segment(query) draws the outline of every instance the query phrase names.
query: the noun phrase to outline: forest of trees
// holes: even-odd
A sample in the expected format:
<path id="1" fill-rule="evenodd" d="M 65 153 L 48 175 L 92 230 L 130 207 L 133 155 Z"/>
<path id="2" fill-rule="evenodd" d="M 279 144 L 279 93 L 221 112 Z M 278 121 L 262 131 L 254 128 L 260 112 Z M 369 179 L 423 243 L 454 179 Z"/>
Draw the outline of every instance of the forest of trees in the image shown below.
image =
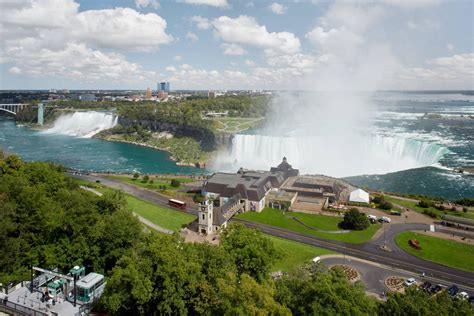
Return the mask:
<path id="1" fill-rule="evenodd" d="M 271 267 L 279 255 L 272 242 L 257 230 L 248 229 L 241 225 L 231 225 L 222 233 L 220 245 L 185 243 L 179 235 L 168 236 L 145 229 L 131 213 L 121 192 L 108 193 L 100 197 L 79 188 L 77 184 L 65 175 L 62 167 L 40 162 L 26 163 L 16 156 L 4 157 L 0 154 L 0 283 L 29 279 L 31 264 L 66 271 L 75 265 L 84 265 L 88 271 L 97 271 L 105 274 L 107 281 L 105 292 L 95 308 L 113 315 L 159 315 L 163 314 L 230 315 L 378 315 L 472 315 L 472 309 L 466 301 L 452 300 L 442 293 L 433 299 L 421 291 L 410 291 L 406 294 L 389 294 L 387 302 L 380 302 L 366 295 L 362 283 L 350 284 L 340 270 L 327 270 L 323 265 L 310 263 L 275 281 L 270 275 Z"/>

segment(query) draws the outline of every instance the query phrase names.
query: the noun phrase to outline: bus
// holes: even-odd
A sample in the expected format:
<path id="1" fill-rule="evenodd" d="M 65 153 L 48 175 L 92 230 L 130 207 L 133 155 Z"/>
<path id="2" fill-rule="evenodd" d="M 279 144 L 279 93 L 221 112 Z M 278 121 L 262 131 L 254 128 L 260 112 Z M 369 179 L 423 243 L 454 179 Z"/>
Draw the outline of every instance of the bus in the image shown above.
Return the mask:
<path id="1" fill-rule="evenodd" d="M 185 202 L 174 199 L 169 199 L 168 204 L 173 207 L 181 209 L 186 209 L 186 204 Z"/>

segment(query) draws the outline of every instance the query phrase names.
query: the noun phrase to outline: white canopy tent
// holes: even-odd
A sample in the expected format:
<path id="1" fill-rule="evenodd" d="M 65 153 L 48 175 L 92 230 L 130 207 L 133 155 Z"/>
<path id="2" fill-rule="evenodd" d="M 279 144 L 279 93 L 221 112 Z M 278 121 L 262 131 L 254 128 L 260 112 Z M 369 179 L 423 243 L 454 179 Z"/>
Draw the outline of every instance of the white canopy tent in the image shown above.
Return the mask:
<path id="1" fill-rule="evenodd" d="M 350 195 L 349 201 L 352 202 L 357 202 L 368 203 L 370 202 L 369 193 L 361 189 L 358 189 L 351 192 Z"/>

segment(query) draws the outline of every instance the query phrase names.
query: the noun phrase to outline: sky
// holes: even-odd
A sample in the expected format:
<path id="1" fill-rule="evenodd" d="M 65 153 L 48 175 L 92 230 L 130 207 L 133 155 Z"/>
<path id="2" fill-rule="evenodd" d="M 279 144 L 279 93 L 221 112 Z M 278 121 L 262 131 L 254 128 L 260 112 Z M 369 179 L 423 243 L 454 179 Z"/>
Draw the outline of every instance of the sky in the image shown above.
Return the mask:
<path id="1" fill-rule="evenodd" d="M 343 0 L 339 1 L 309 0 L 278 1 L 250 0 L 0 0 L 0 89 L 138 89 L 155 88 L 158 81 L 169 81 L 172 89 L 224 90 L 229 89 L 313 90 L 342 89 L 353 85 L 361 89 L 399 89 L 403 90 L 474 89 L 474 0 Z M 346 73 L 353 80 L 345 81 L 335 77 L 345 77 Z"/>

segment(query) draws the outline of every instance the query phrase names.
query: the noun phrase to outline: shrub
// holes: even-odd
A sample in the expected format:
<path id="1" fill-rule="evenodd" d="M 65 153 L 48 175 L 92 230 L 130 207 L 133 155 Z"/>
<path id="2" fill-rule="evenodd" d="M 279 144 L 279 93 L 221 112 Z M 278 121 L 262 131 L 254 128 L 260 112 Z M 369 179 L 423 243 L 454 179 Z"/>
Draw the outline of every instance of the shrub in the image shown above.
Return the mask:
<path id="1" fill-rule="evenodd" d="M 363 230 L 367 229 L 370 225 L 370 221 L 369 220 L 365 214 L 358 212 L 360 211 L 356 208 L 352 208 L 347 212 L 345 213 L 343 221 L 340 224 L 341 227 L 345 229 L 358 230 Z"/>
<path id="2" fill-rule="evenodd" d="M 152 179 L 150 179 L 149 184 L 154 184 L 154 180 Z"/>
<path id="3" fill-rule="evenodd" d="M 170 185 L 173 187 L 178 187 L 180 186 L 180 182 L 178 180 L 174 179 L 172 179 Z"/>
<path id="4" fill-rule="evenodd" d="M 435 218 L 437 217 L 436 213 L 430 210 L 425 210 L 424 209 L 423 214 L 430 216 L 431 218 Z"/>
<path id="5" fill-rule="evenodd" d="M 139 178 L 140 174 L 139 176 L 139 173 L 135 172 L 133 175 L 133 179 L 135 179 L 135 180 Z"/>
<path id="6" fill-rule="evenodd" d="M 385 199 L 383 195 L 379 195 L 381 196 L 376 196 L 372 198 L 372 202 L 376 204 L 381 204 L 386 201 L 385 200 Z"/>
<path id="7" fill-rule="evenodd" d="M 146 175 L 144 176 L 143 177 L 143 178 L 141 182 L 143 183 L 147 183 L 149 181 L 149 177 L 150 176 Z"/>
<path id="8" fill-rule="evenodd" d="M 463 207 L 462 211 L 465 213 L 468 211 L 467 207 Z"/>
<path id="9" fill-rule="evenodd" d="M 388 202 L 389 201 L 385 201 L 380 204 L 379 203 L 379 208 L 383 210 L 391 210 L 393 207 L 392 203 Z"/>
<path id="10" fill-rule="evenodd" d="M 420 200 L 418 204 L 418 206 L 422 207 L 423 208 L 428 208 L 433 204 L 428 200 Z"/>

